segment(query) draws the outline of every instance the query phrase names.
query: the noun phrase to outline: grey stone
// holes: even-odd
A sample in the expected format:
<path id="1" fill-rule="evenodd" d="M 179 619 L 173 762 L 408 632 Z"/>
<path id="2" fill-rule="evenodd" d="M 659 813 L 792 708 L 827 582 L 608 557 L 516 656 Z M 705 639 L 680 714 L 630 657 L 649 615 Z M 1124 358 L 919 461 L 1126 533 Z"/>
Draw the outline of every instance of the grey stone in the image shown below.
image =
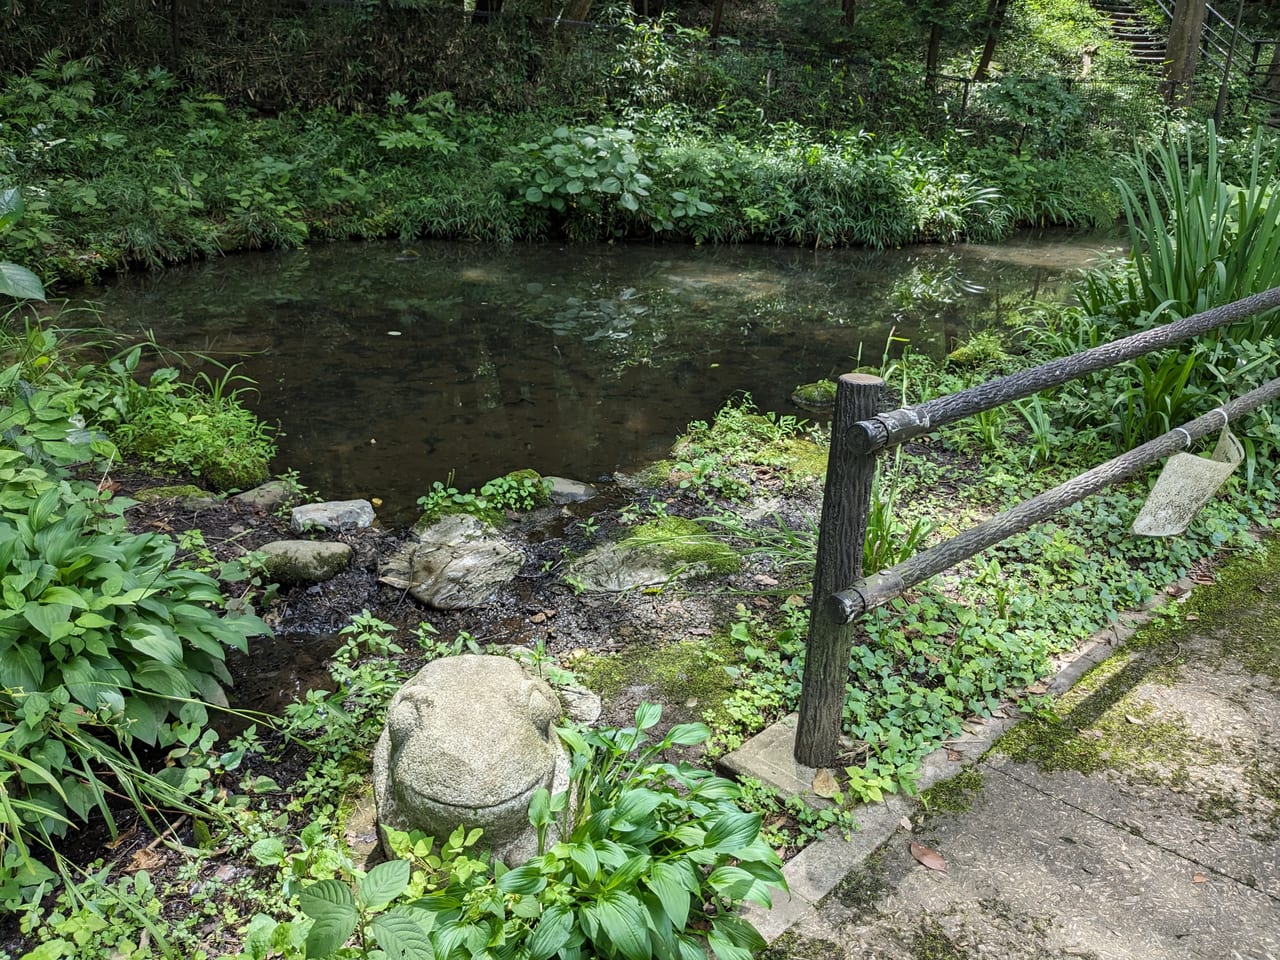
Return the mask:
<path id="1" fill-rule="evenodd" d="M 451 514 L 415 534 L 416 538 L 387 559 L 380 572 L 380 581 L 408 592 L 422 603 L 443 610 L 466 609 L 486 603 L 496 587 L 513 579 L 524 563 L 524 553 L 503 540 L 492 526 L 468 514 Z"/>
<path id="2" fill-rule="evenodd" d="M 337 575 L 348 563 L 353 553 L 352 546 L 342 543 L 296 540 L 284 540 L 267 543 L 257 549 L 263 554 L 267 571 L 277 581 L 289 583 L 317 583 L 326 581 Z"/>
<path id="3" fill-rule="evenodd" d="M 590 726 L 598 721 L 602 713 L 602 700 L 599 695 L 584 687 L 573 685 L 559 685 L 556 690 L 571 719 L 579 724 Z"/>
<path id="4" fill-rule="evenodd" d="M 552 504 L 563 504 L 586 501 L 595 497 L 598 492 L 595 487 L 587 483 L 571 479 L 553 476 L 547 476 L 543 478 L 549 486 L 548 493 Z"/>
<path id="5" fill-rule="evenodd" d="M 421 830 L 435 837 L 446 837 L 460 825 L 485 831 L 479 845 L 512 866 L 536 854 L 536 835 L 528 820 L 528 804 L 540 787 L 555 793 L 568 787 L 568 759 L 551 726 L 562 716 L 561 702 L 547 683 L 531 676 L 517 663 L 508 657 L 465 655 L 430 662 L 397 692 L 389 705 L 386 725 L 374 750 L 373 780 L 380 826 L 398 830 Z"/>
<path id="6" fill-rule="evenodd" d="M 252 508 L 267 511 L 273 510 L 285 503 L 290 497 L 290 486 L 285 481 L 277 480 L 272 480 L 251 489 L 235 495 L 230 498 L 233 502 Z"/>
<path id="7" fill-rule="evenodd" d="M 568 574 L 569 581 L 583 590 L 598 592 L 620 592 L 664 585 L 675 579 L 676 574 L 672 564 L 654 551 L 615 542 L 608 542 L 594 548 L 570 564 Z"/>
<path id="8" fill-rule="evenodd" d="M 290 525 L 294 531 L 301 532 L 311 529 L 346 530 L 371 527 L 377 517 L 370 502 L 362 500 L 336 501 L 302 505 L 292 509 Z"/>

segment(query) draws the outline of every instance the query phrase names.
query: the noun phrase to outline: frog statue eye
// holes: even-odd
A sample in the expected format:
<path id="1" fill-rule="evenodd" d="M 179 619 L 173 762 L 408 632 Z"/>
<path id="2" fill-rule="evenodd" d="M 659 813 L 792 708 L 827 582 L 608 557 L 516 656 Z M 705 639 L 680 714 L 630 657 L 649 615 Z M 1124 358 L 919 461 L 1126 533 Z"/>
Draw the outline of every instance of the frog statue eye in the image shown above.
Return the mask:
<path id="1" fill-rule="evenodd" d="M 528 696 L 528 715 L 544 740 L 549 739 L 551 726 L 562 714 L 563 709 L 558 697 L 545 684 L 530 680 L 527 684 Z"/>

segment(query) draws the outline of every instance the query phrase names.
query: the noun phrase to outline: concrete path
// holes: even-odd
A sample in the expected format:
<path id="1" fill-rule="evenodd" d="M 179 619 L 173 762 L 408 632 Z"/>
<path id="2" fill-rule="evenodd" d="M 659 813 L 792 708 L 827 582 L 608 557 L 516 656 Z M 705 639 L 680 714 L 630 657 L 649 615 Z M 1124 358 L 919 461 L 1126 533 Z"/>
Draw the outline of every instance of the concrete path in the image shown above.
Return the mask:
<path id="1" fill-rule="evenodd" d="M 1019 722 L 973 765 L 934 756 L 927 779 L 938 782 L 918 802 L 900 799 L 867 811 L 860 834 L 815 845 L 787 866 L 794 895 L 751 919 L 773 942 L 767 957 L 806 960 L 967 960 L 971 958 L 1146 960 L 1201 958 L 1208 960 L 1280 960 L 1280 568 L 1255 562 L 1234 567 L 1221 584 L 1198 591 L 1179 609 L 1178 626 L 1160 618 L 1119 645 L 1099 643 L 1090 659 L 1103 661 L 1058 700 L 1055 719 Z M 946 872 L 923 866 L 912 853 L 912 842 L 937 854 Z M 1077 666 L 1057 681 L 1064 688 L 1083 671 Z"/>

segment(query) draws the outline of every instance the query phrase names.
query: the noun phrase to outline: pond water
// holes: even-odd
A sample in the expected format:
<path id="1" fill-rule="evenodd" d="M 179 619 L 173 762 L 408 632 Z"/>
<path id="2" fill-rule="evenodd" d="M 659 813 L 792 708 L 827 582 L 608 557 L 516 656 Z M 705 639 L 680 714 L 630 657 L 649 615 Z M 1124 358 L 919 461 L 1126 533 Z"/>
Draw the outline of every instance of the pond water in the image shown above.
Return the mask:
<path id="1" fill-rule="evenodd" d="M 432 481 L 451 477 L 462 490 L 521 467 L 588 480 L 658 459 L 691 419 L 709 419 L 726 400 L 748 392 L 761 409 L 803 414 L 788 400 L 794 386 L 880 360 L 888 345 L 939 355 L 972 331 L 1003 323 L 1029 302 L 1067 296 L 1066 280 L 1107 246 L 1105 239 L 1027 234 L 997 246 L 970 245 L 885 251 L 626 245 L 581 248 L 555 245 L 495 247 L 461 244 L 329 244 L 292 252 L 241 255 L 153 274 L 130 276 L 96 292 L 107 328 L 130 333 L 150 332 L 166 348 L 204 353 L 257 380 L 259 392 L 247 401 L 261 416 L 280 425 L 278 469 L 299 469 L 303 483 L 328 498 L 381 497 L 387 519 L 405 521 Z"/>

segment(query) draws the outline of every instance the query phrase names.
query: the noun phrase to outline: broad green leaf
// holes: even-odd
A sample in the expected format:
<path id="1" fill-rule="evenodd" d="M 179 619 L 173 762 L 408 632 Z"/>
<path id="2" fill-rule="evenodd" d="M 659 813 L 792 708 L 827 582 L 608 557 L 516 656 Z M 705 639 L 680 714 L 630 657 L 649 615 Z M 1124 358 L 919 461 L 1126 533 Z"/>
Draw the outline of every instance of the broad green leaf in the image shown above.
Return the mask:
<path id="1" fill-rule="evenodd" d="M 299 896 L 299 903 L 303 913 L 314 920 L 306 941 L 307 957 L 322 960 L 336 952 L 352 934 L 358 920 L 358 915 L 350 888 L 339 880 L 330 879 L 320 881 L 302 890 Z"/>
<path id="2" fill-rule="evenodd" d="M 712 923 L 713 935 L 751 952 L 764 950 L 768 944 L 751 923 L 736 915 L 725 913 L 718 916 Z"/>
<path id="3" fill-rule="evenodd" d="M 62 586 L 54 586 L 48 588 L 42 593 L 39 599 L 41 603 L 50 604 L 64 604 L 77 609 L 86 609 L 88 605 L 86 598 L 78 591 Z"/>
<path id="4" fill-rule="evenodd" d="M 44 604 L 40 603 L 28 603 L 22 609 L 23 616 L 37 631 L 47 638 L 54 638 L 57 625 L 68 623 L 71 610 L 70 606 L 63 603 Z"/>
<path id="5" fill-rule="evenodd" d="M 606 889 L 628 889 L 633 887 L 638 879 L 648 868 L 651 862 L 651 857 L 646 854 L 639 854 L 627 860 L 627 861 L 610 875 L 606 884 Z"/>
<path id="6" fill-rule="evenodd" d="M 647 701 L 641 703 L 637 708 L 635 714 L 635 725 L 638 730 L 648 730 L 661 720 L 662 709 L 660 705 Z"/>
<path id="7" fill-rule="evenodd" d="M 409 862 L 405 860 L 394 860 L 379 864 L 372 869 L 360 883 L 358 893 L 359 900 L 366 907 L 371 908 L 384 906 L 392 901 L 402 893 L 408 885 L 411 871 Z"/>
<path id="8" fill-rule="evenodd" d="M 686 926 L 691 905 L 691 893 L 686 887 L 686 873 L 680 868 L 670 863 L 656 863 L 644 883 L 657 895 L 674 927 L 681 930 Z"/>
<path id="9" fill-rule="evenodd" d="M 0 686 L 10 690 L 23 689 L 29 692 L 39 690 L 43 683 L 45 671 L 44 659 L 32 645 L 19 641 L 0 654 Z"/>
<path id="10" fill-rule="evenodd" d="M 43 285 L 39 278 L 28 269 L 9 262 L 0 262 L 0 293 L 18 299 L 45 301 L 46 297 Z"/>
<path id="11" fill-rule="evenodd" d="M 20 189 L 16 187 L 8 187 L 0 191 L 0 232 L 7 230 L 18 222 L 25 212 L 25 208 Z"/>
<path id="12" fill-rule="evenodd" d="M 750 874 L 736 866 L 722 866 L 713 871 L 707 879 L 707 883 L 721 895 L 735 901 L 744 899 L 752 890 L 758 881 Z"/>
<path id="13" fill-rule="evenodd" d="M 390 960 L 436 960 L 428 934 L 415 919 L 404 913 L 389 913 L 375 917 L 370 925 L 374 938 Z"/>
<path id="14" fill-rule="evenodd" d="M 497 887 L 505 893 L 517 894 L 527 896 L 536 894 L 542 891 L 546 885 L 546 878 L 535 861 L 508 871 L 496 881 Z"/>
<path id="15" fill-rule="evenodd" d="M 599 862 L 593 845 L 589 842 L 578 842 L 569 846 L 569 855 L 574 865 L 575 873 L 580 883 L 585 886 L 595 881 L 600 872 Z"/>
<path id="16" fill-rule="evenodd" d="M 183 648 L 181 642 L 171 633 L 155 624 L 143 623 L 126 628 L 123 632 L 124 637 L 135 650 L 155 660 L 176 668 L 181 668 L 183 664 Z"/>
<path id="17" fill-rule="evenodd" d="M 619 891 L 611 891 L 595 903 L 584 908 L 584 913 L 590 912 L 598 924 L 601 934 L 628 960 L 650 960 L 646 915 L 638 900 L 630 894 Z"/>
<path id="18" fill-rule="evenodd" d="M 286 849 L 282 840 L 276 837 L 269 837 L 256 841 L 250 848 L 250 855 L 256 863 L 262 866 L 268 866 L 284 863 Z"/>
<path id="19" fill-rule="evenodd" d="M 573 917 L 568 905 L 557 903 L 550 906 L 543 912 L 540 920 L 527 941 L 526 946 L 529 952 L 529 960 L 546 960 L 555 955 L 568 940 L 573 927 Z"/>
<path id="20" fill-rule="evenodd" d="M 705 742 L 710 736 L 710 729 L 703 723 L 687 723 L 673 726 L 664 739 L 672 744 L 687 745 L 694 745 Z"/>
<path id="21" fill-rule="evenodd" d="M 731 853 L 739 848 L 747 846 L 759 834 L 761 818 L 758 813 L 746 813 L 738 811 L 727 811 L 709 829 L 704 840 L 704 848 L 713 852 Z"/>

